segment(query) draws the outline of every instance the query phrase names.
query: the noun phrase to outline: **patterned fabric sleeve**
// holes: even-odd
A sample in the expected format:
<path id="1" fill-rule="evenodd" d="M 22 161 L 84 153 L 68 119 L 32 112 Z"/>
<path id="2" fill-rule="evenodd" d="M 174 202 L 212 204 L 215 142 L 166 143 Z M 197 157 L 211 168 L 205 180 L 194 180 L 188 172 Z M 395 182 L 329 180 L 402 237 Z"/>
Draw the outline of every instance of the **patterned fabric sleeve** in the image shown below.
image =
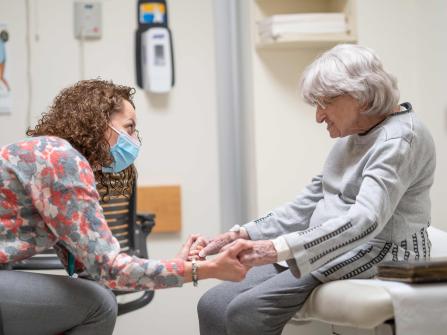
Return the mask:
<path id="1" fill-rule="evenodd" d="M 92 169 L 84 157 L 63 139 L 44 137 L 39 141 L 23 142 L 17 150 L 29 152 L 27 163 L 18 170 L 28 169 L 33 172 L 28 183 L 28 191 L 35 207 L 52 233 L 57 237 L 58 245 L 64 247 L 74 255 L 77 262 L 82 264 L 87 272 L 92 278 L 113 289 L 127 290 L 156 289 L 183 285 L 184 267 L 182 260 L 163 261 L 142 259 L 119 252 L 120 248 L 118 241 L 114 238 L 103 215 Z"/>

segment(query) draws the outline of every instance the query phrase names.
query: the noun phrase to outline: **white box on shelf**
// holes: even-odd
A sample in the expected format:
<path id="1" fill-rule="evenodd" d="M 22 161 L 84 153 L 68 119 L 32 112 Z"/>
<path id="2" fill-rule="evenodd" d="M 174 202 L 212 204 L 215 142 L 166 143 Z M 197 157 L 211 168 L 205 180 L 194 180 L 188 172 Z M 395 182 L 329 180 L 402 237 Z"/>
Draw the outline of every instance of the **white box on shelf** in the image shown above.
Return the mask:
<path id="1" fill-rule="evenodd" d="M 274 15 L 258 22 L 258 34 L 263 38 L 275 38 L 290 34 L 332 34 L 348 33 L 348 26 L 346 20 L 346 16 L 342 13 L 306 13 L 302 14 L 296 14 Z"/>

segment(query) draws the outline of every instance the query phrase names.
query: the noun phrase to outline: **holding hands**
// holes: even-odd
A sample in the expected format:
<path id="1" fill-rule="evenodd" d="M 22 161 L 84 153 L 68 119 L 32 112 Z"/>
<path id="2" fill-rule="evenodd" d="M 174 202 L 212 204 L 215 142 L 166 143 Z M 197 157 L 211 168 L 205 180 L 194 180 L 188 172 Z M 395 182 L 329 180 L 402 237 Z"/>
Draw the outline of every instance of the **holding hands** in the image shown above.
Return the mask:
<path id="1" fill-rule="evenodd" d="M 277 252 L 272 241 L 268 240 L 251 241 L 250 238 L 245 229 L 241 229 L 238 231 L 230 231 L 219 235 L 209 240 L 203 237 L 198 237 L 192 245 L 189 252 L 188 259 L 196 258 L 204 260 L 207 256 L 217 254 L 223 254 L 230 250 L 238 251 L 236 257 L 241 264 L 249 268 L 255 266 L 270 264 L 276 262 L 278 258 Z"/>
<path id="2" fill-rule="evenodd" d="M 245 230 L 241 230 L 237 232 L 231 231 L 217 235 L 217 236 L 209 240 L 203 237 L 198 238 L 195 242 L 191 247 L 189 254 L 190 259 L 196 257 L 203 259 L 210 255 L 214 255 L 220 252 L 223 247 L 229 244 L 238 239 L 249 240 L 249 237 Z"/>
<path id="3" fill-rule="evenodd" d="M 240 262 L 246 266 L 250 267 L 264 265 L 274 263 L 278 260 L 277 252 L 274 246 L 272 241 L 268 240 L 248 241 L 241 240 L 237 240 L 232 243 L 222 248 L 220 252 L 224 252 L 229 249 L 235 247 L 239 250 L 240 248 L 241 252 L 237 256 Z M 241 245 L 244 245 L 243 249 Z"/>
<path id="4" fill-rule="evenodd" d="M 198 262 L 200 279 L 214 278 L 229 281 L 240 281 L 244 279 L 246 274 L 250 267 L 240 262 L 238 255 L 249 246 L 243 243 L 238 243 L 228 247 L 212 260 L 205 260 L 204 258 Z M 190 250 L 192 250 L 193 245 L 203 245 L 202 241 L 206 241 L 201 235 L 191 235 L 182 247 L 176 257 L 176 258 L 181 259 L 189 264 L 188 261 L 191 260 L 190 254 Z M 190 264 L 185 267 L 190 269 Z"/>

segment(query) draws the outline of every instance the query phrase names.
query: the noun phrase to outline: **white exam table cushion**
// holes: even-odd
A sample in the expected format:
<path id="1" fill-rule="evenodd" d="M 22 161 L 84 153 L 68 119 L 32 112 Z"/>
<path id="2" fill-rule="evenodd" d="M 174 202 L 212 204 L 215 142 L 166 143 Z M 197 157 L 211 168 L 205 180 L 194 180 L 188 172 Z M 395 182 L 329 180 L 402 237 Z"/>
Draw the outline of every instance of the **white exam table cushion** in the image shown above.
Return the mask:
<path id="1" fill-rule="evenodd" d="M 390 295 L 383 287 L 371 285 L 366 285 L 367 280 L 361 280 L 364 284 L 358 283 L 359 280 L 351 279 L 353 280 L 343 280 L 330 282 L 320 286 L 314 290 L 302 308 L 293 319 L 299 321 L 315 320 L 336 325 L 370 329 L 374 328 L 389 319 L 392 319 L 394 314 L 393 307 Z"/>
<path id="2" fill-rule="evenodd" d="M 297 321 L 306 321 L 315 320 L 336 325 L 367 329 L 371 329 L 394 317 L 394 312 L 391 297 L 387 290 L 383 287 L 374 284 L 372 280 L 351 279 L 337 281 L 326 283 L 316 288 L 309 297 L 301 309 L 292 320 Z M 447 257 L 447 233 L 434 227 L 429 227 L 428 231 L 430 239 L 432 243 L 431 257 Z"/>

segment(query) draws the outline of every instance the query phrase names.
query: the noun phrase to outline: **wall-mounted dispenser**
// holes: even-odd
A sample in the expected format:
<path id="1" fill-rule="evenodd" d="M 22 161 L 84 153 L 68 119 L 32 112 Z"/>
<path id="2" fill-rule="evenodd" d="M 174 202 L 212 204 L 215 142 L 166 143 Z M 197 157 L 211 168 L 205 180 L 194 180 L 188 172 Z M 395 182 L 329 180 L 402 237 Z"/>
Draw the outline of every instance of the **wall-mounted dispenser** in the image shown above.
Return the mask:
<path id="1" fill-rule="evenodd" d="M 149 0 L 139 0 L 137 9 L 138 27 L 136 34 L 136 75 L 138 87 L 153 93 L 168 93 L 174 85 L 174 57 L 171 33 L 168 24 L 168 20 L 167 5 L 165 0 L 147 1 Z"/>

